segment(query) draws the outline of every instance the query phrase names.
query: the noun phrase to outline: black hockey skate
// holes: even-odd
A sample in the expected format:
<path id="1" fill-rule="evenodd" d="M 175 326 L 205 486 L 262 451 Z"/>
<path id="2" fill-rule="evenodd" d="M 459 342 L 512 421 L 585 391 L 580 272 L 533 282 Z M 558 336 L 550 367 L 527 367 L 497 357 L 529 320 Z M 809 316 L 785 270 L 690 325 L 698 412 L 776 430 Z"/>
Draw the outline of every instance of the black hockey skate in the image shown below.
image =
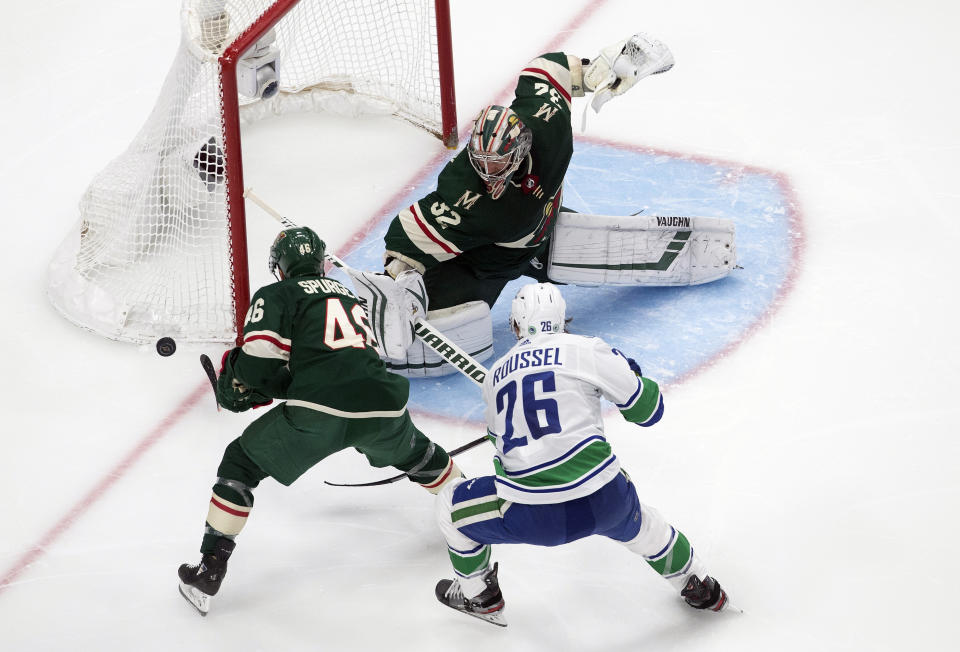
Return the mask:
<path id="1" fill-rule="evenodd" d="M 691 575 L 688 579 L 687 583 L 681 594 L 687 604 L 696 609 L 708 610 L 716 612 L 722 611 L 729 606 L 728 596 L 717 581 L 708 575 L 702 581 L 695 575 Z"/>
<path id="2" fill-rule="evenodd" d="M 465 598 L 458 580 L 440 580 L 435 587 L 435 593 L 438 600 L 442 603 L 456 610 L 505 628 L 507 623 L 504 617 L 505 604 L 497 581 L 498 563 L 495 563 L 492 569 L 488 570 L 483 578 L 487 588 L 474 598 Z"/>
<path id="3" fill-rule="evenodd" d="M 205 554 L 198 565 L 182 564 L 178 570 L 180 582 L 179 589 L 184 598 L 194 606 L 202 616 L 206 616 L 209 609 L 210 599 L 218 592 L 226 572 L 228 560 L 236 545 L 234 541 L 226 538 L 219 538 L 215 543 L 215 549 L 213 554 Z"/>

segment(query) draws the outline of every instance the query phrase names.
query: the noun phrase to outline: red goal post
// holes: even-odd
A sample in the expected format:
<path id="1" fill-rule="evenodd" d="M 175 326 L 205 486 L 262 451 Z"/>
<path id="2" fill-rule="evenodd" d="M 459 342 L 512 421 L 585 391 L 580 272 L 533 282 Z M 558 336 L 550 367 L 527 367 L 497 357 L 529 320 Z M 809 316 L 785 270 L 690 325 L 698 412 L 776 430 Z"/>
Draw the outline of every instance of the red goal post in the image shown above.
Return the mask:
<path id="1" fill-rule="evenodd" d="M 151 115 L 129 148 L 95 177 L 81 199 L 79 223 L 57 251 L 48 273 L 48 294 L 54 306 L 73 323 L 113 339 L 145 343 L 166 335 L 185 342 L 229 342 L 239 336 L 250 298 L 240 125 L 268 115 L 305 110 L 392 114 L 438 136 L 448 148 L 458 145 L 448 0 L 183 0 L 181 11 L 181 45 Z"/>

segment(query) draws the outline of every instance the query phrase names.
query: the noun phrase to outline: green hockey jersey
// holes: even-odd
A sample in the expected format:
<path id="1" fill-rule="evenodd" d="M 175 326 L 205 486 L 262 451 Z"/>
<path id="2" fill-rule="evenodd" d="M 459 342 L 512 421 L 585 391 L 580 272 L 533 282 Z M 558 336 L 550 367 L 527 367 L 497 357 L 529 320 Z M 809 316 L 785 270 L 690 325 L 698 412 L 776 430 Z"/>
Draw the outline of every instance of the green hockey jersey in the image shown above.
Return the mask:
<path id="1" fill-rule="evenodd" d="M 319 275 L 304 275 L 280 281 L 262 288 L 254 294 L 246 317 L 240 354 L 234 364 L 234 375 L 241 383 L 270 397 L 286 399 L 288 405 L 304 407 L 347 418 L 388 417 L 401 415 L 406 408 L 409 390 L 408 379 L 388 372 L 374 349 L 367 344 L 370 338 L 365 313 L 356 296 L 343 284 Z"/>
<path id="2" fill-rule="evenodd" d="M 533 137 L 531 152 L 512 177 L 502 196 L 495 200 L 488 195 L 484 184 L 471 165 L 465 147 L 439 174 L 437 189 L 399 213 L 392 222 L 385 237 L 385 248 L 388 256 L 401 259 L 422 272 L 442 262 L 456 258 L 470 266 L 479 277 L 514 276 L 550 237 L 560 206 L 563 180 L 573 152 L 571 118 L 571 77 L 566 54 L 550 52 L 535 59 L 522 71 L 511 107 L 531 130 Z"/>

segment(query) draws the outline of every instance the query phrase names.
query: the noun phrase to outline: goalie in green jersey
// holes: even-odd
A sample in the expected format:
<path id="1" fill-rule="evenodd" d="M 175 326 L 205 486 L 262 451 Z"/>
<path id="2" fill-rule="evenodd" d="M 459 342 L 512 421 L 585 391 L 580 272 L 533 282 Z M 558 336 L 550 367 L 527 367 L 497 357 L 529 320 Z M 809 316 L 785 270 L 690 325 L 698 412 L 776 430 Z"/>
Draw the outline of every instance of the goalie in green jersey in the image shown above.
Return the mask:
<path id="1" fill-rule="evenodd" d="M 392 221 L 385 236 L 384 266 L 390 280 L 411 269 L 422 274 L 429 301 L 429 321 L 479 361 L 493 353 L 489 311 L 508 281 L 525 275 L 544 282 L 551 238 L 561 208 L 563 180 L 574 150 L 571 117 L 572 98 L 594 93 L 591 105 L 597 111 L 606 101 L 625 92 L 643 77 L 670 70 L 674 58 L 665 44 L 638 33 L 603 50 L 591 61 L 560 52 L 542 54 L 522 69 L 510 106 L 492 105 L 484 108 L 476 119 L 467 146 L 441 170 L 436 189 L 400 212 Z M 388 368 L 408 376 L 442 375 L 453 370 L 419 342 L 413 342 L 405 360 L 387 359 Z"/>
<path id="2" fill-rule="evenodd" d="M 301 227 L 282 230 L 271 247 L 269 268 L 280 280 L 255 292 L 243 328 L 243 345 L 226 352 L 217 384 L 217 401 L 224 408 L 237 412 L 284 400 L 254 421 L 225 450 L 213 488 L 200 549 L 203 558 L 198 565 L 183 564 L 179 569 L 180 592 L 205 616 L 211 597 L 218 592 L 237 536 L 245 524 L 253 505 L 253 489 L 268 476 L 288 486 L 323 458 L 350 447 L 364 454 L 374 467 L 393 466 L 407 473 L 409 478 L 434 494 L 461 472 L 444 449 L 429 440 L 412 422 L 407 409 L 409 381 L 388 371 L 371 345 L 365 313 L 356 296 L 345 285 L 324 276 L 325 244 L 310 228 Z"/>

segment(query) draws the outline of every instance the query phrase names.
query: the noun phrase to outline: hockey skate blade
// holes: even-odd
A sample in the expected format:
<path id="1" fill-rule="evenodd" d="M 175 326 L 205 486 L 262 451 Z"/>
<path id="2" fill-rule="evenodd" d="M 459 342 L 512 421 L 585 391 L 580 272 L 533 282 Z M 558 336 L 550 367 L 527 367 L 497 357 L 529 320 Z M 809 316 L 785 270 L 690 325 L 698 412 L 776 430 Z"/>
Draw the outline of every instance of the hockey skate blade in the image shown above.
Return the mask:
<path id="1" fill-rule="evenodd" d="M 180 582 L 179 587 L 180 594 L 199 612 L 201 616 L 207 616 L 209 609 L 211 596 L 204 593 L 193 587 Z"/>
<path id="2" fill-rule="evenodd" d="M 718 613 L 734 613 L 743 614 L 743 610 L 738 607 L 730 601 L 729 595 L 724 591 L 725 600 L 719 610 L 715 611 Z"/>
<path id="3" fill-rule="evenodd" d="M 447 604 L 447 606 L 456 611 L 482 620 L 497 626 L 506 627 L 508 623 L 505 619 L 504 613 L 504 609 L 502 608 L 492 613 L 479 613 L 457 608 L 457 607 Z"/>
<path id="4" fill-rule="evenodd" d="M 731 613 L 742 614 L 745 612 L 730 601 L 729 597 L 728 595 L 721 608 L 717 610 L 712 609 L 694 610 L 698 612 L 723 613 Z"/>

